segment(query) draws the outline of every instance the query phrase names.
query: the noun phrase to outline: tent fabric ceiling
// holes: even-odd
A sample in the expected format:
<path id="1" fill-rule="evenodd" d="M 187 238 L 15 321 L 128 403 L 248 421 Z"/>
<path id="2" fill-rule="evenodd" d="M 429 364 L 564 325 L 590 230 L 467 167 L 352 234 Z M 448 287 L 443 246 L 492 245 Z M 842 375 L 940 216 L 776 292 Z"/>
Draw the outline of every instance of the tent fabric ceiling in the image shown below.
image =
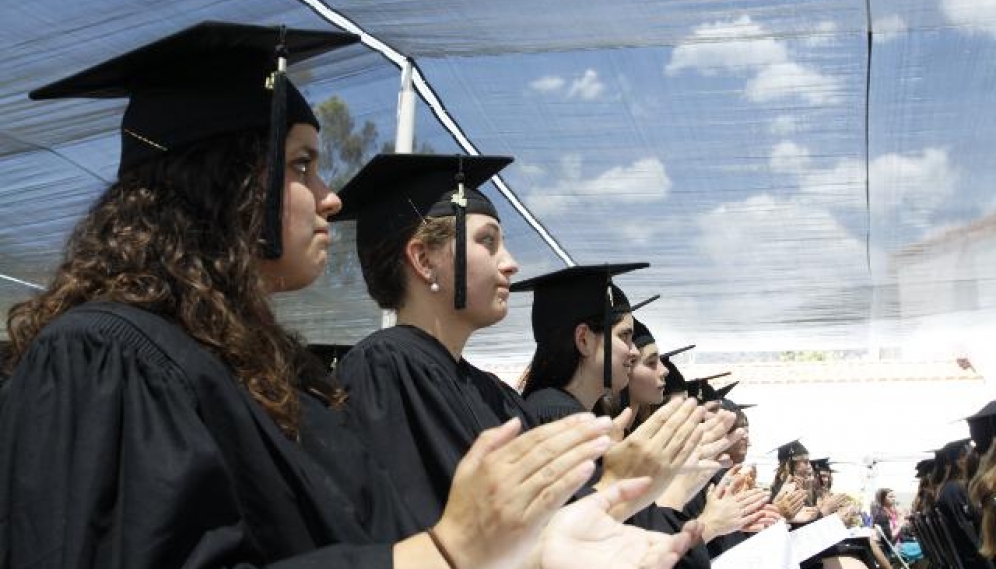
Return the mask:
<path id="1" fill-rule="evenodd" d="M 447 111 L 482 153 L 517 156 L 502 178 L 577 263 L 648 260 L 652 268 L 619 279 L 631 298 L 664 296 L 638 314 L 667 345 L 689 342 L 725 349 L 813 346 L 858 348 L 899 344 L 940 319 L 948 330 L 993 320 L 996 235 L 994 185 L 996 169 L 987 155 L 996 138 L 996 110 L 990 100 L 996 77 L 996 3 L 961 0 L 872 0 L 837 0 L 674 1 L 620 0 L 538 5 L 518 0 L 492 4 L 463 0 L 434 2 L 351 0 L 325 5 L 416 63 Z M 61 1 L 4 4 L 0 26 L 5 64 L 0 92 L 0 276 L 0 311 L 34 291 L 10 279 L 43 285 L 57 263 L 68 232 L 116 171 L 121 100 L 30 102 L 25 94 L 35 87 L 203 19 L 327 28 L 313 0 L 172 1 L 98 0 L 68 11 Z M 379 326 L 381 315 L 365 294 L 348 224 L 338 224 L 331 265 L 315 287 L 276 299 L 282 319 L 314 341 L 350 343 Z M 393 141 L 399 71 L 388 59 L 362 44 L 319 57 L 293 70 L 294 78 L 313 103 L 340 96 L 357 122 L 376 125 L 380 144 Z M 480 360 L 529 360 L 529 297 L 514 296 L 509 319 L 475 336 L 469 353 Z M 512 251 L 525 278 L 563 265 L 561 259 L 493 188 Z M 459 152 L 459 147 L 423 103 L 418 110 L 416 137 L 437 152 Z"/>

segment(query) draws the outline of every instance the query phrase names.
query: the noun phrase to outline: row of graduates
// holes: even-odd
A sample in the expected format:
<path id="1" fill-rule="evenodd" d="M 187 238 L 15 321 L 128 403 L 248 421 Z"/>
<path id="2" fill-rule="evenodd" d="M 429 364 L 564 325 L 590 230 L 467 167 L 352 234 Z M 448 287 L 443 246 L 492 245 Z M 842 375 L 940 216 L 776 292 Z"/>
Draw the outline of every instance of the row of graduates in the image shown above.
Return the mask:
<path id="1" fill-rule="evenodd" d="M 36 90 L 32 98 L 126 97 L 118 176 L 77 225 L 48 288 L 8 311 L 10 345 L 0 397 L 0 567 L 446 567 L 450 569 L 533 567 L 709 567 L 710 547 L 738 531 L 756 531 L 779 519 L 764 490 L 753 488 L 749 473 L 733 468 L 708 487 L 734 445 L 744 442 L 736 411 L 676 398 L 632 424 L 634 412 L 620 409 L 619 396 L 636 367 L 634 308 L 610 278 L 646 264 L 577 267 L 512 284 L 518 266 L 505 246 L 495 206 L 477 188 L 512 160 L 499 157 L 377 156 L 336 196 L 319 177 L 318 120 L 286 74 L 287 65 L 357 40 L 348 34 L 205 22 Z M 277 323 L 270 297 L 310 286 L 327 266 L 330 220 L 356 219 L 359 260 L 369 293 L 381 307 L 397 311 L 398 323 L 359 342 L 338 365 L 333 383 L 299 338 Z M 471 334 L 504 318 L 512 290 L 534 290 L 533 331 L 538 344 L 526 398 L 461 357 Z M 549 390 L 567 394 L 573 384 L 577 396 L 545 402 Z M 597 402 L 608 417 L 591 414 Z"/>
<path id="2" fill-rule="evenodd" d="M 960 569 L 993 569 L 996 558 L 996 458 L 993 454 L 992 440 L 996 435 L 996 401 L 992 401 L 965 420 L 972 437 L 952 441 L 933 451 L 934 456 L 916 463 L 916 477 L 920 482 L 908 517 L 902 525 L 905 532 L 914 535 L 922 545 L 926 556 Z"/>
<path id="3" fill-rule="evenodd" d="M 705 543 L 708 556 L 714 558 L 778 520 L 784 520 L 792 531 L 831 515 L 838 515 L 849 527 L 863 523 L 858 504 L 848 494 L 833 492 L 833 468 L 829 457 L 811 459 L 809 450 L 797 439 L 777 447 L 777 464 L 772 483 L 768 488 L 758 488 L 755 467 L 745 463 L 750 443 L 750 423 L 746 411 L 755 404 L 738 404 L 729 397 L 737 382 L 732 382 L 717 390 L 709 381 L 730 375 L 728 372 L 688 381 L 672 358 L 678 354 L 693 349 L 694 345 L 660 353 L 654 335 L 638 319 L 634 319 L 633 343 L 637 353 L 627 387 L 621 391 L 638 423 L 669 402 L 695 399 L 707 409 L 734 414 L 731 433 L 744 434 L 728 449 L 724 469 L 703 469 L 688 487 L 700 489 L 676 500 L 673 487 L 656 502 L 660 507 L 678 509 L 685 519 L 696 518 L 710 520 L 717 503 L 715 491 L 724 487 L 735 493 L 761 491 L 762 499 L 752 504 L 756 519 L 740 528 Z M 874 536 L 846 539 L 802 562 L 802 568 L 838 567 L 891 569 L 895 563 L 890 546 Z M 576 381 L 531 381 L 532 369 L 524 378 L 521 385 L 529 408 L 538 416 L 553 419 L 577 408 L 584 399 L 583 390 Z M 688 568 L 696 566 L 690 558 L 681 560 Z M 550 378 L 547 373 L 537 377 Z"/>

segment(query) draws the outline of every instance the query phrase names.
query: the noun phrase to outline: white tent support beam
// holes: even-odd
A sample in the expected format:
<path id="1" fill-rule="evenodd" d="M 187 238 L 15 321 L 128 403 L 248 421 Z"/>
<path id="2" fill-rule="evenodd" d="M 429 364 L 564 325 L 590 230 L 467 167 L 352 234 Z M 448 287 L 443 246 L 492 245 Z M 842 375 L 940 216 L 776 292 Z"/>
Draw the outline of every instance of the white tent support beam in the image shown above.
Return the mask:
<path id="1" fill-rule="evenodd" d="M 481 155 L 479 151 L 449 114 L 431 87 L 421 74 L 415 62 L 369 34 L 348 18 L 328 6 L 320 0 L 300 0 L 323 18 L 346 31 L 359 35 L 361 43 L 378 52 L 401 69 L 410 63 L 412 70 L 412 80 L 415 90 L 432 111 L 443 127 L 447 130 L 462 149 L 469 155 Z M 525 206 L 511 190 L 500 176 L 495 176 L 492 180 L 497 188 L 519 214 L 560 259 L 569 267 L 577 264 L 570 255 Z"/>
<path id="2" fill-rule="evenodd" d="M 37 284 L 26 281 L 4 274 L 0 274 L 0 279 L 8 281 L 17 284 L 30 288 L 38 290 L 44 290 L 45 287 Z"/>
<path id="3" fill-rule="evenodd" d="M 408 154 L 413 152 L 415 129 L 415 94 L 412 81 L 414 68 L 413 62 L 406 58 L 401 74 L 401 85 L 398 98 L 397 121 L 397 130 L 395 142 L 395 153 L 402 154 Z"/>

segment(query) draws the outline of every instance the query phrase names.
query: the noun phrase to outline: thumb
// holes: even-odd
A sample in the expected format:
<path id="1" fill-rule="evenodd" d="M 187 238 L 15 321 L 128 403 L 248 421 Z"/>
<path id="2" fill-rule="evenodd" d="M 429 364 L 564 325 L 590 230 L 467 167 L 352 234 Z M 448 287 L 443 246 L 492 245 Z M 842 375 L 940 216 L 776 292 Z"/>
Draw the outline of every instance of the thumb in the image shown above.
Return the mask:
<path id="1" fill-rule="evenodd" d="M 634 419 L 634 415 L 631 408 L 627 407 L 613 419 L 613 425 L 614 429 L 618 429 L 619 432 L 623 432 L 630 427 Z"/>
<path id="2" fill-rule="evenodd" d="M 648 489 L 652 483 L 652 479 L 648 477 L 642 477 L 638 478 L 625 479 L 615 483 L 604 489 L 590 495 L 581 500 L 582 502 L 587 501 L 591 501 L 600 510 L 607 512 L 614 507 L 628 501 L 638 497 Z"/>
<path id="3" fill-rule="evenodd" d="M 467 452 L 462 462 L 467 462 L 473 464 L 480 462 L 485 456 L 503 446 L 515 438 L 519 433 L 521 429 L 521 423 L 518 418 L 514 418 L 499 426 L 483 431 L 476 439 L 471 447 Z"/>

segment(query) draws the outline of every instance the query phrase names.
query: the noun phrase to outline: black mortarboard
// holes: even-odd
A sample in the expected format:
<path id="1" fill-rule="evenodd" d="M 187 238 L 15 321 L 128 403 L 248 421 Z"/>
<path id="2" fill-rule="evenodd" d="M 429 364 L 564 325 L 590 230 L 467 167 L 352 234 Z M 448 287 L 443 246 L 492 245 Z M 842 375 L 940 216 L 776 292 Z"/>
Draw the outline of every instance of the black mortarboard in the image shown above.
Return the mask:
<path id="1" fill-rule="evenodd" d="M 808 455 L 809 453 L 808 449 L 797 439 L 782 445 L 777 448 L 777 458 L 780 463 L 801 456 Z"/>
<path id="2" fill-rule="evenodd" d="M 641 349 L 645 346 L 656 342 L 652 334 L 646 326 L 636 318 L 634 318 L 634 328 L 632 340 L 634 345 L 639 349 Z"/>
<path id="3" fill-rule="evenodd" d="M 972 440 L 971 437 L 950 442 L 935 451 L 935 458 L 945 465 L 954 464 L 961 455 Z"/>
<path id="4" fill-rule="evenodd" d="M 648 328 L 641 322 L 634 317 L 634 331 L 632 340 L 635 346 L 639 349 L 656 342 L 655 338 Z M 648 303 L 659 298 L 659 294 L 647 300 L 637 304 L 632 307 L 634 311 Z"/>
<path id="5" fill-rule="evenodd" d="M 603 321 L 603 334 L 608 338 L 611 334 L 611 321 L 614 315 L 628 313 L 634 309 L 621 289 L 611 282 L 613 276 L 650 266 L 648 262 L 635 263 L 591 265 L 570 267 L 514 283 L 509 289 L 513 292 L 533 290 L 534 294 L 531 317 L 534 339 L 539 343 L 561 334 L 568 333 L 583 321 L 600 317 Z M 611 398 L 611 342 L 603 340 L 603 379 L 605 391 L 603 398 Z M 635 306 L 640 307 L 658 297 L 654 297 Z"/>
<path id="6" fill-rule="evenodd" d="M 975 414 L 966 418 L 971 436 L 980 454 L 984 454 L 989 448 L 996 434 L 996 401 L 991 401 Z"/>
<path id="7" fill-rule="evenodd" d="M 419 220 L 451 216 L 456 216 L 455 293 L 454 305 L 458 309 L 464 308 L 466 299 L 466 214 L 484 214 L 499 220 L 494 204 L 477 189 L 514 160 L 510 157 L 489 156 L 404 154 L 379 154 L 364 166 L 338 193 L 344 207 L 336 219 L 357 219 L 356 241 L 358 250 L 371 249 L 393 241 L 401 241 L 410 237 L 407 233 Z"/>
<path id="8" fill-rule="evenodd" d="M 664 396 L 668 396 L 688 390 L 688 385 L 683 375 L 674 363 L 669 359 L 673 356 L 682 353 L 695 347 L 695 345 L 689 345 L 665 353 L 660 356 L 661 363 L 669 370 L 665 380 Z"/>
<path id="9" fill-rule="evenodd" d="M 915 466 L 916 474 L 916 478 L 922 478 L 929 475 L 932 470 L 933 470 L 935 463 L 934 459 L 925 459 L 918 462 Z"/>
<path id="10" fill-rule="evenodd" d="M 721 398 L 720 403 L 722 408 L 728 411 L 742 411 L 746 409 L 752 408 L 758 406 L 755 404 L 739 404 L 727 398 Z"/>
<path id="11" fill-rule="evenodd" d="M 234 132 L 268 128 L 270 132 L 265 226 L 263 230 L 264 252 L 267 257 L 279 258 L 282 252 L 281 224 L 285 139 L 289 124 L 301 123 L 319 127 L 318 121 L 300 92 L 286 79 L 285 66 L 357 41 L 358 35 L 338 32 L 299 30 L 218 22 L 203 22 L 30 92 L 31 99 L 82 98 L 129 98 L 122 122 L 119 174 L 150 159 L 212 137 Z"/>
<path id="12" fill-rule="evenodd" d="M 814 471 L 819 472 L 825 472 L 836 473 L 836 470 L 832 469 L 831 464 L 829 458 L 822 458 L 818 459 L 814 459 L 809 461 Z"/>
<path id="13" fill-rule="evenodd" d="M 724 398 L 739 382 L 734 382 L 718 390 L 713 387 L 709 382 L 710 380 L 731 375 L 731 371 L 713 375 L 688 381 L 688 391 L 689 397 L 695 397 L 702 403 L 718 401 Z"/>

